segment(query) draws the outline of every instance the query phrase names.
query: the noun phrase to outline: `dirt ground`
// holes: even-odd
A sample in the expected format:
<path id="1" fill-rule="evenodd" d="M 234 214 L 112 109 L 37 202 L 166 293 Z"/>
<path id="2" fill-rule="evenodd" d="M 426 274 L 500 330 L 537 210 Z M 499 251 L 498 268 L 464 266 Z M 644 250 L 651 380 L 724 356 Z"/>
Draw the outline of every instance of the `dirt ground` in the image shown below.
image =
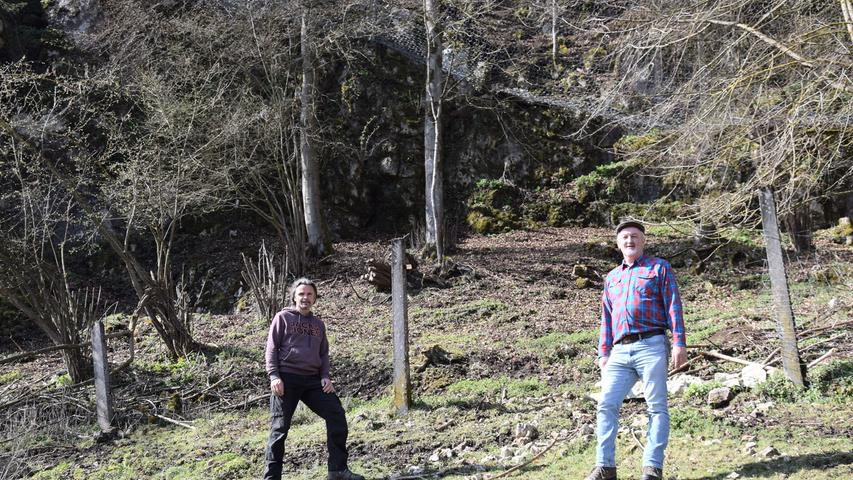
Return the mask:
<path id="1" fill-rule="evenodd" d="M 315 310 L 327 324 L 332 350 L 332 375 L 349 410 L 353 464 L 376 478 L 459 478 L 499 474 L 511 466 L 513 459 L 501 458 L 500 450 L 514 442 L 512 430 L 518 423 L 534 422 L 543 438 L 553 438 L 556 445 L 514 478 L 580 478 L 591 460 L 594 407 L 586 397 L 599 378 L 595 364 L 601 279 L 620 260 L 610 230 L 591 228 L 548 228 L 464 239 L 450 255 L 450 272 L 442 277 L 442 288 L 432 286 L 428 269 L 423 288 L 411 289 L 408 303 L 413 394 L 417 406 L 408 420 L 390 416 L 391 335 L 389 294 L 376 291 L 361 278 L 368 259 L 388 257 L 389 241 L 342 242 L 308 274 L 319 281 L 321 298 Z M 5 428 L 0 444 L 0 478 L 256 478 L 261 474 L 268 384 L 261 366 L 268 321 L 245 310 L 227 315 L 197 314 L 195 338 L 207 345 L 202 353 L 169 363 L 149 323 L 138 330 L 134 364 L 113 377 L 119 439 L 95 440 L 93 387 L 63 385 L 61 358 L 51 353 L 32 360 L 0 364 L 0 414 Z M 760 390 L 740 388 L 728 407 L 710 408 L 701 394 L 673 398 L 672 479 L 778 478 L 853 478 L 853 456 L 843 452 L 852 445 L 853 353 L 850 319 L 853 315 L 853 248 L 822 241 L 812 254 L 788 257 L 792 304 L 802 336 L 800 346 L 806 364 L 831 351 L 809 396 L 792 393 L 782 384 Z M 740 371 L 743 365 L 702 355 L 710 351 L 778 367 L 778 342 L 760 241 L 722 239 L 714 248 L 692 248 L 691 240 L 669 228 L 650 229 L 648 252 L 669 259 L 675 268 L 684 301 L 691 360 L 686 372 L 712 382 L 715 373 Z M 322 473 L 324 458 L 322 425 L 306 411 L 289 439 L 287 468 L 292 478 L 315 478 Z M 0 357 L 49 345 L 34 329 L 17 325 L 0 348 Z M 742 446 L 751 442 L 783 450 L 780 457 L 744 456 Z M 619 437 L 629 462 L 639 454 L 632 429 Z M 110 361 L 117 365 L 129 356 L 126 342 L 112 341 Z M 630 402 L 622 412 L 626 420 L 643 417 L 642 402 Z M 699 443 L 708 451 L 707 459 L 692 459 L 691 449 L 676 448 Z M 460 445 L 456 454 L 433 463 L 429 457 Z M 127 317 L 116 315 L 107 324 L 119 329 Z M 757 415 L 757 405 L 769 402 L 776 406 Z M 444 352 L 427 364 L 428 353 Z M 804 452 L 784 451 L 785 443 Z"/>

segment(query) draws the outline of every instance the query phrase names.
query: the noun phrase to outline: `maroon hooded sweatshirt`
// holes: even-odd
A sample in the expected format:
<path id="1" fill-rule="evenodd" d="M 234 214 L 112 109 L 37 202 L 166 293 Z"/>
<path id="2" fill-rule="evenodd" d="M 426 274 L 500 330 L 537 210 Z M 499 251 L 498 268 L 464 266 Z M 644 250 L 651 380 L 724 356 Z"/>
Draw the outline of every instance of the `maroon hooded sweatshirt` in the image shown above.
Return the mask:
<path id="1" fill-rule="evenodd" d="M 315 375 L 319 374 L 321 378 L 329 378 L 329 346 L 327 341 L 325 324 L 311 313 L 306 316 L 301 314 L 297 309 L 286 308 L 275 315 L 270 326 L 265 353 L 266 370 L 271 380 L 280 379 L 281 373 L 290 373 L 302 375 Z"/>

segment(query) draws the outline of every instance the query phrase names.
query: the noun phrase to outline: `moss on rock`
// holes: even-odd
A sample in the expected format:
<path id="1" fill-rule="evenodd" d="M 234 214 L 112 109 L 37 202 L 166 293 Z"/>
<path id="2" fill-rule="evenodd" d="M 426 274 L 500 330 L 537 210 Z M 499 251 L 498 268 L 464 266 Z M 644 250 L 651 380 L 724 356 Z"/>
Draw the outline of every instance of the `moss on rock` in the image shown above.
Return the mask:
<path id="1" fill-rule="evenodd" d="M 522 193 L 517 187 L 498 180 L 482 180 L 477 183 L 476 188 L 468 200 L 469 213 L 466 217 L 468 224 L 476 233 L 485 234 L 503 233 L 521 227 L 521 217 L 520 213 L 521 207 Z"/>

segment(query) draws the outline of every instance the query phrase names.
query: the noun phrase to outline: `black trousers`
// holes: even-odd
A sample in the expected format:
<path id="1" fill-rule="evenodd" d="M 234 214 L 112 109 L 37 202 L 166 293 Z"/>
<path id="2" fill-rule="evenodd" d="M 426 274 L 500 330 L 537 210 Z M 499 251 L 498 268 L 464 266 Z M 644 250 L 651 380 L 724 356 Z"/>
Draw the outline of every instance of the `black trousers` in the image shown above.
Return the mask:
<path id="1" fill-rule="evenodd" d="M 311 410 L 326 421 L 328 457 L 328 471 L 338 471 L 347 469 L 348 453 L 346 447 L 348 429 L 344 411 L 340 401 L 336 394 L 328 394 L 322 391 L 320 376 L 308 376 L 284 373 L 282 377 L 284 385 L 284 394 L 281 398 L 274 394 L 270 396 L 271 429 L 266 451 L 267 465 L 263 479 L 281 480 L 284 451 L 284 445 L 294 412 L 300 400 Z"/>

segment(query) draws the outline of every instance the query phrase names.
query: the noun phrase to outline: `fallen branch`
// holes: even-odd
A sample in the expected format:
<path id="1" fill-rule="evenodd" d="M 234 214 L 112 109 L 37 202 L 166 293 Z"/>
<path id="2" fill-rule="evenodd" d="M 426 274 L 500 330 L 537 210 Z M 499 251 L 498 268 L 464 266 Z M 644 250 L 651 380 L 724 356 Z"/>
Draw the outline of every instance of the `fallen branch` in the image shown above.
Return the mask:
<path id="1" fill-rule="evenodd" d="M 773 350 L 772 350 L 762 363 L 766 366 L 770 365 L 771 361 L 775 362 L 774 357 L 781 351 L 781 347 L 777 347 Z"/>
<path id="2" fill-rule="evenodd" d="M 805 336 L 826 330 L 837 329 L 843 327 L 849 326 L 853 325 L 853 320 L 850 320 L 836 324 L 813 328 L 799 333 L 801 339 L 810 338 Z"/>
<path id="3" fill-rule="evenodd" d="M 0 359 L 0 364 L 8 363 L 27 358 L 61 350 L 68 350 L 86 348 L 92 345 L 88 342 L 82 342 L 84 343 L 72 344 L 66 344 L 56 345 L 37 350 L 18 353 Z M 122 331 L 109 334 L 105 336 L 107 339 L 123 337 L 129 335 L 131 331 Z"/>
<path id="4" fill-rule="evenodd" d="M 636 433 L 633 428 L 630 428 L 631 433 L 633 438 L 639 447 L 640 449 L 644 450 L 645 446 L 642 442 L 637 436 Z"/>
<path id="5" fill-rule="evenodd" d="M 831 349 L 821 356 L 808 364 L 807 367 L 809 369 L 817 365 L 834 354 L 836 350 L 835 348 L 831 348 Z"/>
<path id="6" fill-rule="evenodd" d="M 345 274 L 345 278 L 353 292 L 357 297 L 358 298 L 363 301 L 367 301 L 368 300 L 363 297 L 362 297 L 356 289 L 352 282 L 348 277 L 349 276 Z"/>
<path id="7" fill-rule="evenodd" d="M 693 361 L 696 357 L 691 357 L 686 360 L 681 366 L 675 369 L 669 371 L 667 375 L 668 377 L 673 375 L 674 374 L 681 372 L 687 369 L 687 368 Z"/>
<path id="8" fill-rule="evenodd" d="M 230 405 L 225 408 L 239 409 L 240 408 L 244 408 L 249 405 L 260 400 L 266 399 L 270 397 L 270 393 L 250 398 L 241 403 L 234 405 Z"/>
<path id="9" fill-rule="evenodd" d="M 223 382 L 229 378 L 231 374 L 233 369 L 233 364 L 221 379 L 202 390 L 198 392 L 188 396 L 184 397 L 184 400 L 192 400 L 199 397 L 203 395 Z"/>
<path id="10" fill-rule="evenodd" d="M 436 432 L 442 432 L 451 426 L 455 424 L 455 420 L 451 419 L 444 423 L 435 427 Z"/>
<path id="11" fill-rule="evenodd" d="M 153 416 L 161 419 L 170 423 L 187 428 L 192 430 L 196 430 L 198 428 L 190 424 L 173 419 L 154 413 L 152 413 Z"/>
<path id="12" fill-rule="evenodd" d="M 817 342 L 801 349 L 799 353 L 803 353 L 812 349 L 818 346 L 838 339 L 847 335 L 847 333 L 845 332 L 823 340 Z M 781 357 L 776 357 L 765 363 L 765 366 L 769 366 L 776 363 L 781 360 Z M 777 347 L 773 354 L 778 353 L 779 349 Z"/>
<path id="13" fill-rule="evenodd" d="M 720 25 L 737 27 L 754 35 L 766 43 L 776 48 L 802 65 L 810 68 L 814 68 L 814 63 L 811 61 L 798 54 L 788 47 L 780 42 L 772 38 L 760 31 L 746 24 L 729 21 L 708 19 L 707 22 L 710 23 Z"/>
<path id="14" fill-rule="evenodd" d="M 750 365 L 757 365 L 762 367 L 766 366 L 760 363 L 752 361 L 744 360 L 739 358 L 733 357 L 720 353 L 716 351 L 704 351 L 699 353 L 704 356 L 709 357 L 720 359 L 736 363 L 749 366 Z"/>

